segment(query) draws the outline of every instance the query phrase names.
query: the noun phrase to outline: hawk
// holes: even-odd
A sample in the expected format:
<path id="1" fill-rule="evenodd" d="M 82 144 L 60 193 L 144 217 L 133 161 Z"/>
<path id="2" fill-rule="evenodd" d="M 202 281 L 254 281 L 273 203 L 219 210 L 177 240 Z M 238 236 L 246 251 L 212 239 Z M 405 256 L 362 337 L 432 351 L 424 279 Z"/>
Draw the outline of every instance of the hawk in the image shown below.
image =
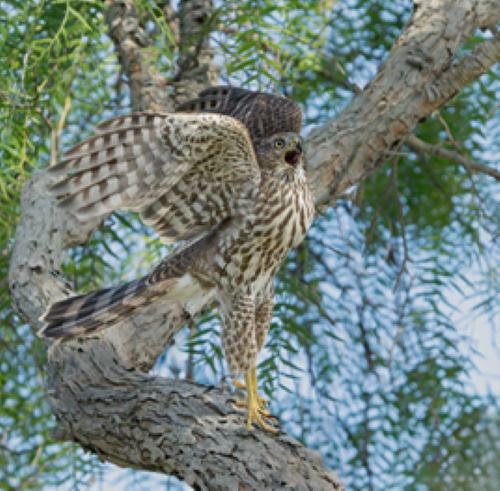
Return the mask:
<path id="1" fill-rule="evenodd" d="M 114 210 L 140 211 L 142 220 L 157 231 L 164 244 L 183 243 L 146 276 L 124 285 L 72 297 L 52 304 L 41 319 L 48 324 L 41 330 L 41 336 L 65 341 L 88 335 L 117 323 L 154 301 L 183 301 L 187 314 L 199 311 L 209 297 L 218 301 L 222 327 L 222 343 L 230 374 L 244 376 L 245 383 L 234 384 L 247 390 L 248 430 L 255 420 L 266 430 L 276 433 L 262 418 L 272 419 L 258 393 L 256 373 L 256 359 L 265 342 L 272 318 L 274 302 L 273 278 L 288 252 L 302 241 L 314 218 L 314 192 L 307 178 L 301 136 L 302 112 L 297 104 L 282 97 L 228 87 L 216 87 L 200 93 L 200 98 L 182 105 L 176 113 L 142 113 L 116 117 L 97 126 L 99 134 L 77 145 L 64 155 L 65 160 L 49 169 L 49 174 L 65 177 L 50 188 L 49 192 L 60 199 L 59 206 L 71 212 L 81 221 L 107 215 Z"/>

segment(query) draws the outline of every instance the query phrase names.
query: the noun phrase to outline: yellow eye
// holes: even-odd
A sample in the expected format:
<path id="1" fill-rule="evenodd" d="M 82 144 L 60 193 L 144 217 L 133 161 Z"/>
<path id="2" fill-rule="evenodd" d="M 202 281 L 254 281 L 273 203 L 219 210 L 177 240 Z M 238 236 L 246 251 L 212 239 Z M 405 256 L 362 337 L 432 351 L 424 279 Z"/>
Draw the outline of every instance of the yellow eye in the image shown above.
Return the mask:
<path id="1" fill-rule="evenodd" d="M 282 149 L 284 146 L 284 140 L 280 139 L 277 139 L 274 144 L 275 148 L 280 149 Z"/>

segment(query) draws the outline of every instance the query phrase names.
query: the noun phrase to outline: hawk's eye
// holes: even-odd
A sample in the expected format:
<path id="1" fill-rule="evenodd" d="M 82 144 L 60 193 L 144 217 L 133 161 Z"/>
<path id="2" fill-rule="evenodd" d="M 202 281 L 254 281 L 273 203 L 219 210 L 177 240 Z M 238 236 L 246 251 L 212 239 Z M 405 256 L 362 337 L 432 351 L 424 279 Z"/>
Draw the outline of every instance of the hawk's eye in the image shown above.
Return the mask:
<path id="1" fill-rule="evenodd" d="M 284 146 L 284 140 L 280 139 L 277 139 L 274 144 L 275 148 L 280 149 L 282 149 Z"/>

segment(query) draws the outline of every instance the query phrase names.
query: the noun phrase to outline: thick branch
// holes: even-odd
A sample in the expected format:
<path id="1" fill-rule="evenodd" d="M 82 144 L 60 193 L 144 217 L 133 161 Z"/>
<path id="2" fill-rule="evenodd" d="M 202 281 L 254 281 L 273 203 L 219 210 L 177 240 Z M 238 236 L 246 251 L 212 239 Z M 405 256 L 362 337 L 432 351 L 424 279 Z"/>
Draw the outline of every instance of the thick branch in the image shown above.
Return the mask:
<path id="1" fill-rule="evenodd" d="M 450 68 L 434 81 L 425 86 L 423 97 L 427 100 L 425 111 L 431 111 L 443 105 L 458 94 L 463 88 L 476 80 L 482 75 L 488 72 L 492 66 L 500 62 L 500 34 L 496 34 L 494 38 L 486 40 L 476 47 L 472 52 Z"/>
<path id="2" fill-rule="evenodd" d="M 150 370 L 158 357 L 172 341 L 173 336 L 186 322 L 182 304 L 158 304 L 144 310 L 127 321 L 104 332 L 100 337 L 67 344 L 50 346 L 47 366 L 49 399 L 55 415 L 63 427 L 55 436 L 64 440 L 72 440 L 106 460 L 121 466 L 176 475 L 198 489 L 275 489 L 297 487 L 301 489 L 344 489 L 335 474 L 324 467 L 321 457 L 285 434 L 276 438 L 257 428 L 250 435 L 245 428 L 246 413 L 234 408 L 229 393 L 195 384 L 153 377 L 141 372 Z M 71 294 L 71 287 L 62 278 L 59 271 L 64 250 L 87 241 L 101 224 L 97 221 L 82 224 L 56 207 L 56 203 L 45 194 L 51 180 L 42 171 L 26 184 L 21 197 L 22 218 L 16 234 L 9 278 L 14 309 L 36 328 L 42 327 L 38 319 L 48 305 Z M 134 110 L 153 109 L 165 110 L 165 99 L 160 96 L 162 86 L 153 68 L 142 59 L 141 48 L 146 45 L 133 4 L 127 0 L 115 2 L 108 14 L 108 19 L 124 68 L 130 79 Z M 183 87 L 187 95 L 203 88 L 211 81 L 208 75 L 212 75 L 206 49 L 189 53 L 189 65 L 183 65 L 184 75 L 179 77 L 178 88 Z M 200 3 L 182 2 L 188 13 L 185 17 L 197 23 Z M 201 55 L 206 63 L 199 64 Z"/>
<path id="3" fill-rule="evenodd" d="M 307 140 L 306 148 L 318 199 L 321 203 L 330 202 L 382 165 L 391 154 L 414 129 L 418 122 L 449 100 L 465 84 L 470 83 L 484 73 L 498 60 L 497 38 L 485 41 L 469 55 L 455 65 L 452 65 L 459 47 L 480 28 L 485 28 L 500 20 L 500 0 L 462 0 L 458 2 L 451 0 L 431 0 L 419 3 L 418 8 L 395 43 L 391 53 L 381 66 L 377 75 L 337 118 L 312 131 Z"/>
<path id="4" fill-rule="evenodd" d="M 469 171 L 476 172 L 480 172 L 491 176 L 500 181 L 500 171 L 486 165 L 467 158 L 456 152 L 444 149 L 429 144 L 421 140 L 414 135 L 410 135 L 405 142 L 416 151 L 435 155 L 447 159 L 460 165 Z"/>
<path id="5" fill-rule="evenodd" d="M 319 454 L 306 448 L 285 434 L 277 438 L 261 430 L 249 434 L 244 425 L 244 412 L 236 409 L 229 394 L 220 389 L 203 386 L 186 381 L 177 381 L 149 376 L 132 370 L 120 362 L 110 343 L 90 340 L 70 349 L 55 346 L 50 352 L 49 377 L 51 381 L 50 399 L 56 415 L 71 424 L 66 425 L 72 438 L 84 448 L 97 454 L 102 461 L 109 461 L 119 466 L 177 475 L 196 489 L 257 490 L 295 489 L 314 490 L 344 490 L 335 473 L 326 469 Z M 75 358 L 78 358 L 78 374 L 74 373 Z"/>
<path id="6" fill-rule="evenodd" d="M 152 44 L 149 38 L 140 22 L 136 6 L 134 0 L 104 0 L 108 8 L 105 15 L 109 33 L 115 45 L 124 74 L 127 76 L 130 90 L 131 106 L 133 112 L 149 110 L 158 111 L 171 111 L 175 108 L 173 102 L 166 97 L 166 78 L 160 74 L 154 61 L 155 53 L 145 49 Z"/>
<path id="7" fill-rule="evenodd" d="M 179 45 L 180 53 L 178 62 L 179 72 L 171 84 L 176 90 L 175 101 L 179 104 L 189 99 L 196 98 L 200 91 L 211 86 L 218 84 L 219 71 L 218 67 L 213 61 L 214 51 L 209 44 L 209 32 L 213 22 L 213 6 L 211 0 L 182 0 L 179 13 L 180 29 L 180 41 Z"/>
<path id="8" fill-rule="evenodd" d="M 171 112 L 179 104 L 190 98 L 195 98 L 201 90 L 217 84 L 219 71 L 217 65 L 213 62 L 214 50 L 210 48 L 208 38 L 212 9 L 211 0 L 182 0 L 179 12 L 174 12 L 169 2 L 164 5 L 164 12 L 167 23 L 173 30 L 173 35 L 179 42 L 179 71 L 175 78 L 169 81 L 159 73 L 154 60 L 155 53 L 146 49 L 152 43 L 141 23 L 135 0 L 104 0 L 107 6 L 106 19 L 110 35 L 114 42 L 124 72 L 128 79 L 131 97 L 131 108 L 133 112 L 151 110 Z M 173 86 L 176 92 L 167 97 L 166 91 L 167 85 Z M 176 31 L 180 25 L 180 34 Z"/>

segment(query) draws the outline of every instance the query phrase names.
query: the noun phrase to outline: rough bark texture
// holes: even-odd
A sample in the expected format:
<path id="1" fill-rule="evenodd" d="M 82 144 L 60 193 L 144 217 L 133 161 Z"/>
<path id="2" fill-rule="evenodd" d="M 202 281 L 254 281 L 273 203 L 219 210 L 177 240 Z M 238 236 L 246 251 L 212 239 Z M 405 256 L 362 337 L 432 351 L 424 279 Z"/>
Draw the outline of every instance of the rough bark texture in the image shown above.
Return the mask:
<path id="1" fill-rule="evenodd" d="M 151 45 L 151 41 L 140 21 L 134 0 L 105 0 L 104 2 L 108 8 L 105 16 L 109 34 L 115 45 L 123 72 L 127 78 L 130 90 L 131 106 L 133 111 L 143 111 L 147 110 L 160 111 L 173 111 L 174 104 L 166 95 L 166 78 L 160 74 L 153 60 L 154 54 L 145 48 Z"/>
<path id="2" fill-rule="evenodd" d="M 142 314 L 131 322 L 106 331 L 102 336 L 62 345 L 51 345 L 48 350 L 47 379 L 49 401 L 56 417 L 66 430 L 52 434 L 56 439 L 76 441 L 85 449 L 97 454 L 102 461 L 110 461 L 120 466 L 165 473 L 178 476 L 196 489 L 226 490 L 329 489 L 344 489 L 335 474 L 324 467 L 321 456 L 285 434 L 276 437 L 256 428 L 250 435 L 245 427 L 246 411 L 235 409 L 231 395 L 220 388 L 202 386 L 191 382 L 170 380 L 142 373 L 131 361 L 129 354 L 145 348 L 144 358 L 154 361 L 159 353 L 151 355 L 151 338 L 164 347 L 165 332 L 155 310 L 151 326 L 141 325 L 141 319 L 147 319 L 149 314 Z M 38 319 L 48 302 L 65 297 L 71 289 L 57 273 L 64 249 L 86 241 L 99 225 L 98 221 L 81 224 L 57 209 L 54 201 L 45 195 L 49 179 L 44 172 L 26 183 L 21 202 L 23 213 L 17 233 L 11 264 L 11 291 L 18 312 L 35 327 L 42 327 Z M 164 311 L 165 325 L 180 323 L 175 312 Z M 123 328 L 130 338 L 123 338 Z"/>
<path id="3" fill-rule="evenodd" d="M 284 434 L 276 438 L 258 429 L 248 434 L 243 425 L 245 414 L 233 408 L 228 394 L 219 389 L 145 375 L 185 322 L 181 305 L 165 307 L 160 304 L 142 312 L 97 338 L 49 348 L 48 365 L 49 400 L 62 427 L 57 437 L 78 442 L 85 448 L 118 465 L 176 475 L 197 489 L 245 490 L 256 489 L 343 489 L 335 474 L 325 469 L 319 456 Z M 474 52 L 453 65 L 457 50 L 478 28 L 486 28 L 500 20 L 500 0 L 427 0 L 417 3 L 418 7 L 374 79 L 336 119 L 313 131 L 308 138 L 306 147 L 318 198 L 318 204 L 326 205 L 383 163 L 391 152 L 398 148 L 420 120 L 455 96 L 458 91 L 500 61 L 500 39 L 498 35 L 478 46 Z M 45 192 L 49 178 L 41 172 L 25 186 L 22 197 L 22 215 L 12 255 L 10 281 L 14 308 L 35 327 L 41 327 L 38 318 L 49 303 L 67 296 L 71 290 L 58 273 L 64 249 L 86 242 L 100 224 L 96 221 L 78 225 L 71 216 L 57 209 Z M 133 109 L 170 109 L 173 102 L 164 96 L 165 82 L 140 50 L 148 44 L 130 0 L 107 1 L 111 8 L 106 18 L 126 73 L 130 79 Z M 217 73 L 208 44 L 199 31 L 199 24 L 209 20 L 211 4 L 206 0 L 182 1 L 178 18 L 183 52 L 179 74 L 172 83 L 179 101 L 216 82 Z"/>
<path id="4" fill-rule="evenodd" d="M 389 55 L 380 67 L 376 76 L 337 118 L 314 130 L 308 135 L 306 149 L 315 186 L 319 204 L 329 203 L 350 187 L 359 182 L 390 158 L 390 152 L 398 149 L 406 137 L 411 134 L 418 122 L 451 99 L 464 87 L 489 70 L 492 65 L 500 61 L 500 38 L 498 34 L 492 39 L 484 42 L 458 63 L 453 65 L 459 47 L 479 29 L 494 25 L 500 18 L 500 0 L 427 0 L 416 2 L 414 14 L 395 43 Z"/>
<path id="5" fill-rule="evenodd" d="M 210 28 L 213 20 L 213 8 L 211 0 L 182 0 L 179 18 L 180 30 L 180 56 L 178 62 L 179 72 L 171 84 L 176 90 L 175 101 L 179 104 L 189 99 L 196 98 L 200 91 L 210 86 L 217 85 L 219 73 L 218 66 L 213 62 L 214 50 L 210 48 L 208 37 L 205 31 Z M 184 83 L 189 80 L 189 84 Z"/>

